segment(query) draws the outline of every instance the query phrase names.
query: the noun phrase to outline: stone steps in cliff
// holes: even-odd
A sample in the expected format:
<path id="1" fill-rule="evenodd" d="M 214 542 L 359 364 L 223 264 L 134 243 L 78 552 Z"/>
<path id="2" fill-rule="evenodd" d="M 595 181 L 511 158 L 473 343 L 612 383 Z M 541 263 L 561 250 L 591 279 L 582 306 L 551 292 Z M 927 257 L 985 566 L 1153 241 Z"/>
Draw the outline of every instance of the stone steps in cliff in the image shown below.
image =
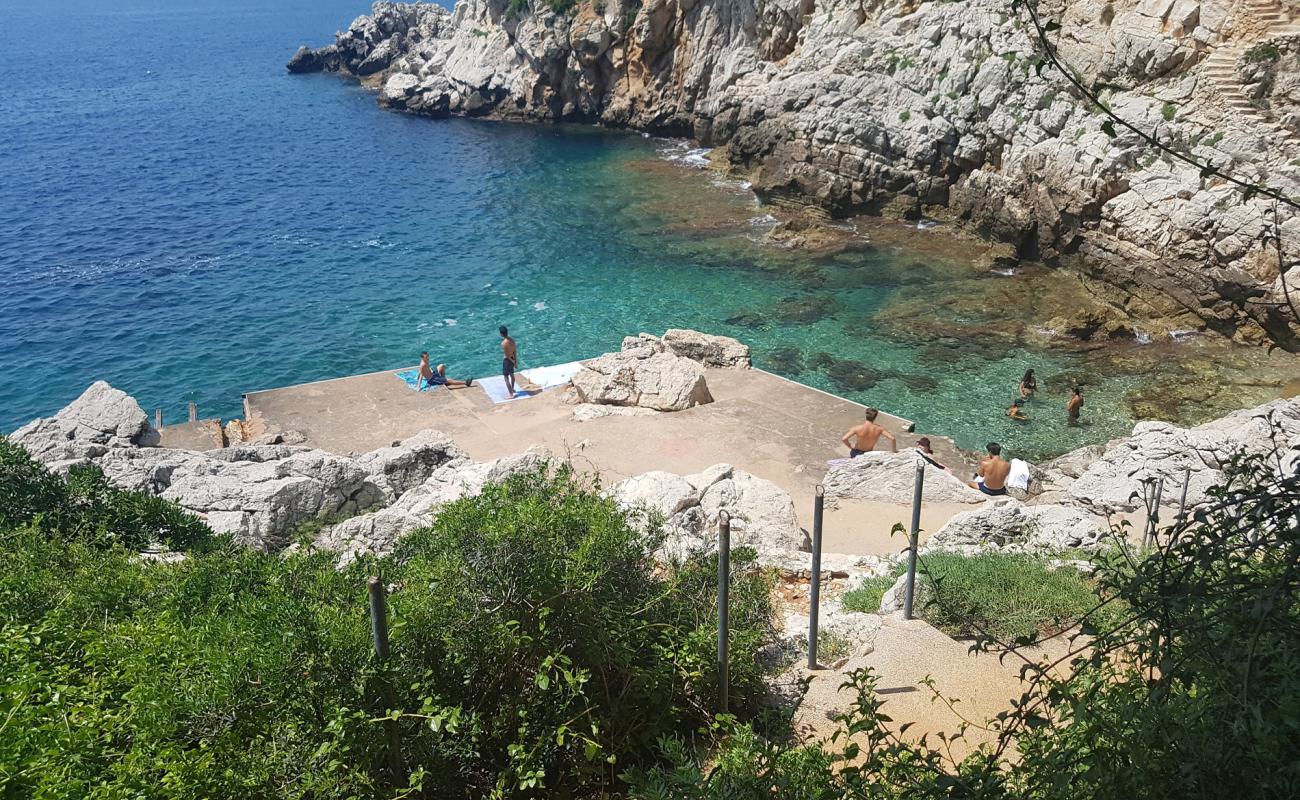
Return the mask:
<path id="1" fill-rule="evenodd" d="M 1300 24 L 1294 21 L 1295 11 L 1289 6 L 1285 7 L 1276 0 L 1247 0 L 1239 6 L 1246 12 L 1238 27 L 1250 33 L 1220 45 L 1207 57 L 1202 66 L 1202 75 L 1211 86 L 1213 93 L 1228 110 L 1270 133 L 1291 138 L 1291 133 L 1272 122 L 1252 100 L 1241 83 L 1238 62 L 1250 48 L 1277 37 L 1300 34 Z"/>

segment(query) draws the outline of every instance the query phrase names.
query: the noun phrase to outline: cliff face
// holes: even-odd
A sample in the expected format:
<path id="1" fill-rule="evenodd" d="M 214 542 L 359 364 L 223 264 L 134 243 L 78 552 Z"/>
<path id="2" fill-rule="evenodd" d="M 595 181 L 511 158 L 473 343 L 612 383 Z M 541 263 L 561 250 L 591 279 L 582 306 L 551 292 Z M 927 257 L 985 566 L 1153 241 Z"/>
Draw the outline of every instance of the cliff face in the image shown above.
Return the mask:
<path id="1" fill-rule="evenodd" d="M 591 0 L 558 14 L 542 3 L 512 11 L 503 0 L 461 0 L 452 13 L 434 5 L 378 3 L 326 48 L 298 51 L 290 71 L 338 70 L 374 83 L 387 107 L 432 116 L 456 114 L 545 121 L 588 121 L 694 138 L 722 149 L 733 168 L 751 176 L 755 190 L 768 201 L 805 205 L 837 217 L 860 212 L 955 217 L 988 236 L 1015 244 L 1021 256 L 1074 266 L 1116 289 L 1115 301 L 1164 315 L 1190 309 L 1215 330 L 1247 340 L 1271 339 L 1295 348 L 1297 328 L 1284 297 L 1277 253 L 1264 237 L 1273 230 L 1274 202 L 1246 199 L 1230 184 L 1152 150 L 1122 128 L 1114 139 L 1101 130 L 1104 120 L 1049 66 L 1039 75 L 1031 61 L 1039 54 L 1025 12 L 1014 12 L 1008 0 L 920 3 L 908 0 Z M 1062 26 L 1055 36 L 1061 54 L 1122 118 L 1215 165 L 1300 195 L 1300 139 L 1224 99 L 1233 89 L 1205 66 L 1208 55 L 1271 35 L 1251 5 L 1189 0 L 1089 0 L 1063 5 L 1047 0 L 1039 13 Z M 1300 217 L 1283 204 L 1276 213 L 1288 252 L 1281 259 L 1294 300 L 1300 306 Z"/>

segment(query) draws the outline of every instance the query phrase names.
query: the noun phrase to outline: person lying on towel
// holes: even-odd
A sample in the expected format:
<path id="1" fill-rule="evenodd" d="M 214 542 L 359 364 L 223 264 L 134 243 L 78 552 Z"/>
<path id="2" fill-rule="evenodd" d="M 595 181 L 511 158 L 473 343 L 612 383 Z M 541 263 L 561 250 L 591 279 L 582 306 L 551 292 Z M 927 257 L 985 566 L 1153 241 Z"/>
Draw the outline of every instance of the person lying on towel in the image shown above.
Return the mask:
<path id="1" fill-rule="evenodd" d="M 435 367 L 431 367 L 428 352 L 421 353 L 417 391 L 423 391 L 426 386 L 431 388 L 441 385 L 446 386 L 450 389 L 467 387 L 472 386 L 472 377 L 463 381 L 446 377 L 446 364 L 440 363 Z"/>

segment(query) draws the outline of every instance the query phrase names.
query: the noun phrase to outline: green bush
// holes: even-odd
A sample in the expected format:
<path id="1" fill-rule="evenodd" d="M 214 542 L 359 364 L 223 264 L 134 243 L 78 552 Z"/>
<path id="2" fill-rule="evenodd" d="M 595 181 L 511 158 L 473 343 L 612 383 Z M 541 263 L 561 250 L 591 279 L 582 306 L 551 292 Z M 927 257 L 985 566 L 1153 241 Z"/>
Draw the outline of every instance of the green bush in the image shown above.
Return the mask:
<path id="1" fill-rule="evenodd" d="M 988 634 L 1007 641 L 1040 633 L 1050 635 L 1069 628 L 1098 603 L 1098 595 L 1089 578 L 1070 567 L 1051 568 L 1044 557 L 986 552 L 971 557 L 950 553 L 932 553 L 922 558 L 918 573 L 916 614 L 951 636 L 973 636 Z"/>
<path id="2" fill-rule="evenodd" d="M 716 562 L 702 556 L 660 569 L 649 558 L 657 538 L 634 531 L 612 502 L 577 486 L 566 473 L 525 475 L 448 506 L 433 526 L 406 539 L 392 557 L 335 571 L 331 554 L 273 555 L 236 548 L 178 509 L 104 487 L 102 476 L 86 472 L 64 482 L 7 449 L 0 563 L 0 796 L 55 798 L 148 796 L 351 798 L 412 793 L 429 797 L 574 796 L 618 788 L 621 771 L 658 760 L 660 740 L 706 726 L 717 709 L 714 624 Z M 764 688 L 754 653 L 769 640 L 771 576 L 749 569 L 741 549 L 733 582 L 732 708 L 744 715 L 756 710 Z M 377 571 L 390 586 L 391 659 L 373 660 L 365 601 L 367 576 Z M 176 564 L 140 560 L 135 547 L 157 537 L 189 553 Z M 388 774 L 384 719 L 398 726 L 403 768 L 395 783 Z"/>
<path id="3" fill-rule="evenodd" d="M 1174 104 L 1166 102 L 1162 105 L 1161 114 L 1163 120 L 1168 122 L 1173 120 L 1176 114 L 1177 109 Z"/>
<path id="4" fill-rule="evenodd" d="M 1263 42 L 1252 47 L 1247 50 L 1244 55 L 1244 59 L 1249 63 L 1258 63 L 1275 61 L 1280 58 L 1280 51 L 1276 44 L 1269 42 Z"/>

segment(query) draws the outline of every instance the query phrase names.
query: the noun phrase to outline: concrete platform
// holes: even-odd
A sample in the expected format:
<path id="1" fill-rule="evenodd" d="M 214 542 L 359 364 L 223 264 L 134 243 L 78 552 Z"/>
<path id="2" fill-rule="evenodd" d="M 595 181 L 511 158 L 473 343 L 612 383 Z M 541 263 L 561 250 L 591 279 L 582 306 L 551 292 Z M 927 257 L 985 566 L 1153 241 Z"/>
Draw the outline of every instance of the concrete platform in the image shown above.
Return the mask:
<path id="1" fill-rule="evenodd" d="M 705 376 L 715 402 L 683 411 L 642 417 L 611 416 L 584 422 L 576 422 L 560 388 L 525 399 L 494 405 L 478 387 L 415 392 L 388 371 L 249 393 L 244 398 L 246 420 L 255 433 L 295 430 L 306 436 L 306 444 L 341 454 L 357 454 L 390 444 L 427 428 L 445 432 L 475 459 L 491 459 L 541 445 L 607 485 L 655 469 L 688 475 L 722 461 L 777 483 L 791 493 L 804 528 L 810 528 L 814 490 L 827 471 L 827 460 L 847 456 L 839 436 L 862 420 L 864 406 L 759 370 L 708 369 Z M 891 525 L 909 519 L 909 506 L 845 501 L 825 515 L 825 550 L 829 552 L 875 554 L 900 551 L 906 545 L 902 537 L 889 538 Z M 958 471 L 971 467 L 966 457 L 947 439 L 929 436 L 938 457 Z M 898 437 L 900 450 L 911 446 L 921 434 L 908 433 L 912 423 L 882 412 L 879 422 Z M 923 528 L 933 532 L 954 513 L 970 507 L 931 505 L 924 507 Z"/>

